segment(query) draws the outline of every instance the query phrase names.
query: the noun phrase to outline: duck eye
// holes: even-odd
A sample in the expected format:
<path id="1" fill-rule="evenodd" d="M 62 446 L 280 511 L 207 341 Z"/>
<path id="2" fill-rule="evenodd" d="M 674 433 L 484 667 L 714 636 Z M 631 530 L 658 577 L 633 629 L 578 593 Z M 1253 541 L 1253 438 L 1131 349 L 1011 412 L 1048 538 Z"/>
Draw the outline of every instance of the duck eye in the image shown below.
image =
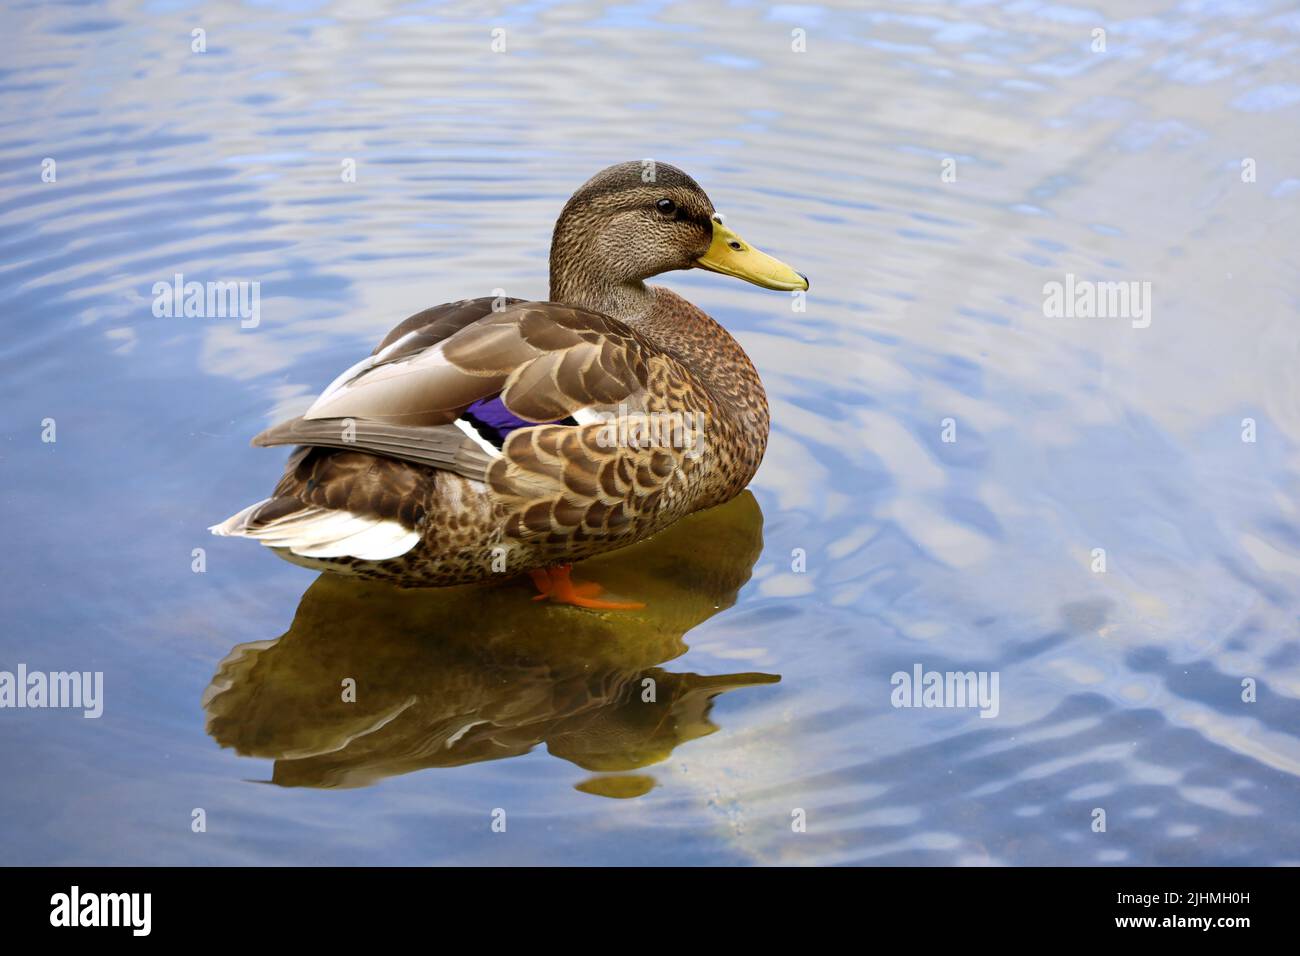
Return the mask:
<path id="1" fill-rule="evenodd" d="M 665 198 L 661 198 L 656 202 L 656 206 L 659 211 L 665 215 L 674 215 L 677 209 L 675 204 L 671 199 Z"/>

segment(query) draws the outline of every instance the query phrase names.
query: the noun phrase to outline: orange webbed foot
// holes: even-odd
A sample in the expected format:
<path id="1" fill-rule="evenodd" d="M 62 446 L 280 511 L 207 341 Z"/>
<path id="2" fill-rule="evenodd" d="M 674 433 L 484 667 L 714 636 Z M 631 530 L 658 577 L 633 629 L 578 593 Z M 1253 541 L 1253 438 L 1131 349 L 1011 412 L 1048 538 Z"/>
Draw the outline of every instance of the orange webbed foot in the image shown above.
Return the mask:
<path id="1" fill-rule="evenodd" d="M 534 597 L 534 602 L 550 598 L 552 602 L 598 610 L 633 610 L 645 608 L 645 604 L 638 602 L 620 602 L 601 600 L 598 596 L 604 592 L 604 588 L 596 582 L 574 582 L 571 577 L 572 564 L 565 564 L 546 569 L 536 569 L 530 572 L 533 581 L 540 593 Z"/>

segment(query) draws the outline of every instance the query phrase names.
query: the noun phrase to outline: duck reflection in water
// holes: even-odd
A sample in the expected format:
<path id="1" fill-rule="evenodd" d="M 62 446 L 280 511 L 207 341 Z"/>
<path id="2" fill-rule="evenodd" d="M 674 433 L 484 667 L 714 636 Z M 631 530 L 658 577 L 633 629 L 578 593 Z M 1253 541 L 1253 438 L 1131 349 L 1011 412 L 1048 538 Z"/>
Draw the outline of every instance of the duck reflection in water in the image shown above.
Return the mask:
<path id="1" fill-rule="evenodd" d="M 542 742 L 549 752 L 597 775 L 577 785 L 579 790 L 614 797 L 640 796 L 655 785 L 651 776 L 627 773 L 665 760 L 677 746 L 717 730 L 709 717 L 714 698 L 728 690 L 779 681 L 779 675 L 748 673 L 709 676 L 668 672 L 657 666 L 686 652 L 683 634 L 734 603 L 762 549 L 762 512 L 751 492 L 723 505 L 689 516 L 647 541 L 584 563 L 582 569 L 617 593 L 635 594 L 647 603 L 645 610 L 605 613 L 535 601 L 525 578 L 508 584 L 405 591 L 386 584 L 322 574 L 305 592 L 289 631 L 278 639 L 240 644 L 222 662 L 204 696 L 208 732 L 218 743 L 243 755 L 274 759 L 272 782 L 284 786 L 363 787 L 390 775 L 523 755 Z"/>

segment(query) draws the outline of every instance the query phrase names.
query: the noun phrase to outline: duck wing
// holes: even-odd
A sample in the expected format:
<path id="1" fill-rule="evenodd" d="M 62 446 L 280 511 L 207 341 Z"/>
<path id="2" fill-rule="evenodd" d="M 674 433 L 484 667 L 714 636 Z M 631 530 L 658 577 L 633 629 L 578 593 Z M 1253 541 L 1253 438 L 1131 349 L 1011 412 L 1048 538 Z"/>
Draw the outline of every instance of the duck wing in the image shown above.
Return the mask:
<path id="1" fill-rule="evenodd" d="M 597 312 L 553 303 L 509 300 L 496 312 L 490 298 L 441 306 L 413 316 L 392 330 L 374 353 L 337 377 L 302 417 L 275 426 L 252 439 L 256 446 L 303 444 L 363 451 L 446 469 L 482 481 L 494 454 L 516 428 L 547 423 L 577 424 L 569 417 L 583 409 L 623 402 L 638 408 L 649 380 L 648 359 L 654 348 L 623 323 Z M 474 436 L 492 425 L 497 433 L 486 442 Z"/>
<path id="2" fill-rule="evenodd" d="M 410 331 L 338 377 L 302 417 L 310 420 L 348 417 L 408 425 L 447 425 L 473 402 L 498 395 L 508 410 L 522 419 L 535 423 L 552 422 L 587 407 L 617 402 L 645 389 L 648 379 L 646 360 L 654 348 L 626 325 L 601 313 L 548 302 L 521 302 L 478 317 L 450 335 L 422 347 L 416 346 L 433 328 Z"/>

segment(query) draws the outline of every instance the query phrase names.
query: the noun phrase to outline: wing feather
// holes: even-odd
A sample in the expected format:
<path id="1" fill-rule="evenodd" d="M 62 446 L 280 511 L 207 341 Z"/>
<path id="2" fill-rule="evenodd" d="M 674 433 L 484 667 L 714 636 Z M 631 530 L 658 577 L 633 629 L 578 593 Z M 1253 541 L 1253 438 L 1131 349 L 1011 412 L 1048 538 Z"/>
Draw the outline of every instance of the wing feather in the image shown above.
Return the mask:
<path id="1" fill-rule="evenodd" d="M 648 383 L 648 358 L 655 350 L 631 328 L 603 314 L 553 303 L 516 301 L 501 311 L 492 311 L 483 304 L 492 300 L 472 300 L 432 319 L 413 317 L 392 331 L 376 353 L 339 377 L 302 417 L 307 421 L 339 419 L 421 428 L 452 424 L 472 403 L 500 394 L 507 409 L 523 420 L 540 423 L 557 421 L 588 407 L 626 401 L 638 408 Z M 423 443 L 408 435 L 403 438 L 419 448 Z"/>
<path id="2" fill-rule="evenodd" d="M 298 418 L 280 424 L 257 435 L 252 444 L 261 447 L 280 445 L 311 445 L 353 451 L 367 451 L 393 458 L 428 465 L 457 473 L 476 480 L 484 480 L 492 458 L 454 425 L 416 427 L 353 419 L 315 419 Z"/>

